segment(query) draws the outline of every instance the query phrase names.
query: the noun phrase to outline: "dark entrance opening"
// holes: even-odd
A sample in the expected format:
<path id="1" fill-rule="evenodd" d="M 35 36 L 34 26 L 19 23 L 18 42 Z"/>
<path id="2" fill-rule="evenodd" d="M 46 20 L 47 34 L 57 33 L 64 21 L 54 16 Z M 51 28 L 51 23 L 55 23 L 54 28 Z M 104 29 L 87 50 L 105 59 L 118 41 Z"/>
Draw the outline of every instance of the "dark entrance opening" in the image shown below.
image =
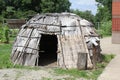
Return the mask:
<path id="1" fill-rule="evenodd" d="M 53 66 L 52 67 L 55 66 L 56 66 L 57 58 L 57 46 L 58 42 L 57 37 L 56 35 L 48 35 L 42 34 L 40 42 L 39 49 L 40 50 L 39 53 L 39 63 L 38 61 L 40 67 L 41 66 L 51 66 L 49 67 Z"/>

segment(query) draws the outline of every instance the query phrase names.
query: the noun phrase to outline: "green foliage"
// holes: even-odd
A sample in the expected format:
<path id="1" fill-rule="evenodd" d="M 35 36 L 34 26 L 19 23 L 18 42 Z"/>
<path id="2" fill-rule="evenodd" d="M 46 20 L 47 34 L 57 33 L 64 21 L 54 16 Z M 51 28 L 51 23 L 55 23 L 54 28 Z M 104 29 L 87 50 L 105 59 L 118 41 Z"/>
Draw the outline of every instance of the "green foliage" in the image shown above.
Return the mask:
<path id="1" fill-rule="evenodd" d="M 10 6 L 7 6 L 6 9 L 7 12 L 14 12 L 14 7 Z"/>
<path id="2" fill-rule="evenodd" d="M 5 10 L 5 4 L 4 0 L 0 0 L 0 15 L 2 11 Z"/>
<path id="3" fill-rule="evenodd" d="M 102 22 L 100 26 L 100 34 L 104 36 L 110 36 L 112 32 L 112 22 L 110 21 L 106 21 L 108 22 Z"/>
<path id="4" fill-rule="evenodd" d="M 108 21 L 111 20 L 112 16 L 112 0 L 96 0 L 98 3 L 98 10 L 96 16 L 96 22 Z"/>
<path id="5" fill-rule="evenodd" d="M 111 7 L 112 7 L 111 3 L 112 5 L 111 0 L 96 0 L 98 3 L 98 9 L 97 13 L 95 17 L 95 22 L 97 23 L 101 23 L 99 25 L 97 24 L 96 23 L 95 27 L 99 26 L 99 32 L 98 30 L 99 34 L 100 34 L 104 36 L 110 36 L 112 33 L 111 29 L 112 30 L 111 14 Z"/>
<path id="6" fill-rule="evenodd" d="M 4 18 L 1 14 L 0 17 L 0 27 L 2 22 L 3 23 Z"/>
<path id="7" fill-rule="evenodd" d="M 9 29 L 7 25 L 2 26 L 4 25 L 0 25 L 0 42 L 9 43 Z"/>
<path id="8" fill-rule="evenodd" d="M 107 7 L 110 13 L 112 12 L 112 0 L 96 0 L 97 3 L 98 1 L 98 5 L 102 5 Z"/>
<path id="9" fill-rule="evenodd" d="M 0 14 L 5 18 L 19 18 L 23 17 L 21 18 L 26 18 L 26 16 L 28 16 L 32 14 L 32 15 L 38 13 L 47 13 L 51 12 L 49 13 L 58 12 L 62 12 L 69 11 L 71 3 L 70 4 L 69 0 L 0 0 L 0 5 L 1 3 L 0 10 Z"/>
<path id="10" fill-rule="evenodd" d="M 3 17 L 9 19 L 14 18 L 18 19 L 22 19 L 26 18 L 30 15 L 32 15 L 36 14 L 36 12 L 31 10 L 23 11 L 19 10 L 15 11 L 14 8 L 10 7 L 9 6 L 7 11 L 3 11 L 2 14 Z"/>
<path id="11" fill-rule="evenodd" d="M 96 18 L 96 22 L 102 22 L 111 20 L 111 14 L 108 9 L 107 7 L 98 6 L 98 12 L 95 17 Z"/>
<path id="12" fill-rule="evenodd" d="M 21 19 L 28 18 L 29 15 L 33 15 L 37 13 L 31 10 L 29 10 L 27 11 L 22 12 L 24 11 L 15 11 L 14 16 L 16 16 L 16 18 Z"/>
<path id="13" fill-rule="evenodd" d="M 70 0 L 41 0 L 41 9 L 42 13 L 49 13 L 58 12 L 62 12 L 69 11 L 69 8 L 71 4 L 69 1 Z"/>
<path id="14" fill-rule="evenodd" d="M 116 56 L 112 54 L 108 55 L 104 54 L 103 56 L 102 54 L 102 59 L 105 60 L 103 61 L 107 63 L 115 57 Z"/>
<path id="15" fill-rule="evenodd" d="M 3 1 L 6 6 L 4 7 L 10 6 L 14 7 L 14 9 L 15 11 L 20 10 L 24 11 L 31 10 L 36 11 L 40 11 L 40 6 L 41 0 L 5 0 Z"/>
<path id="16" fill-rule="evenodd" d="M 40 7 L 41 3 L 41 0 L 21 0 L 21 6 L 20 4 L 21 7 L 19 9 L 24 11 L 29 10 L 31 10 L 37 12 L 41 12 L 41 5 Z"/>
<path id="17" fill-rule="evenodd" d="M 94 21 L 95 17 L 91 12 L 92 11 L 87 11 L 89 10 L 82 12 L 84 11 L 75 10 L 71 10 L 71 12 L 76 14 L 80 16 L 80 17 L 85 19 L 93 23 L 95 23 L 95 19 Z"/>

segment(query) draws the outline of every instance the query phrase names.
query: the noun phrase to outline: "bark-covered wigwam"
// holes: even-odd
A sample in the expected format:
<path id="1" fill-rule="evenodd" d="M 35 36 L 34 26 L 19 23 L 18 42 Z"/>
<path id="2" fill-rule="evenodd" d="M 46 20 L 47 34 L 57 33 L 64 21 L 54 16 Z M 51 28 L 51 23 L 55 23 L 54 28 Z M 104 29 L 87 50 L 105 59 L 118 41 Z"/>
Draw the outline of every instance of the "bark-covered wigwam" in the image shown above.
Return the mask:
<path id="1" fill-rule="evenodd" d="M 95 66 L 96 61 L 98 61 L 100 56 L 100 49 L 99 38 L 92 26 L 93 26 L 92 23 L 88 22 L 87 20 L 83 19 L 76 15 L 71 13 L 49 13 L 47 14 L 38 14 L 29 20 L 26 24 L 22 26 L 22 28 L 18 34 L 18 35 L 13 46 L 11 57 L 12 62 L 15 64 L 19 64 L 27 66 L 42 66 L 50 64 L 48 63 L 56 62 L 56 64 L 58 67 L 70 69 L 71 68 L 85 69 L 90 68 L 96 67 Z"/>

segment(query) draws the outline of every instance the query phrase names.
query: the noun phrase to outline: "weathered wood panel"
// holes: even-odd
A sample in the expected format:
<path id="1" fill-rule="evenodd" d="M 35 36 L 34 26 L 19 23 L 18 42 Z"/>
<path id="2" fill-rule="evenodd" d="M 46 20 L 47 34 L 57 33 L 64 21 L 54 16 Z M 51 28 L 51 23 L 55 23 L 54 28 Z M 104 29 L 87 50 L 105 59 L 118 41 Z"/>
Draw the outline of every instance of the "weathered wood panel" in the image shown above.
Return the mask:
<path id="1" fill-rule="evenodd" d="M 87 53 L 78 53 L 78 56 L 77 67 L 80 71 L 81 70 L 87 69 Z"/>
<path id="2" fill-rule="evenodd" d="M 63 32 L 61 36 L 60 34 L 61 49 L 62 47 L 61 51 L 62 49 L 61 53 L 57 54 L 59 55 L 59 62 L 58 62 L 60 66 L 63 66 L 64 64 L 64 67 L 69 69 L 72 68 L 77 68 L 78 58 L 78 53 L 84 53 L 82 52 L 86 53 L 87 51 L 86 50 L 88 49 L 85 49 L 85 43 L 82 41 L 84 41 L 84 37 L 81 36 L 81 33 L 79 29 L 81 28 L 77 27 L 77 28 L 74 32 L 74 30 L 69 31 L 69 30 L 64 31 L 64 34 Z M 87 58 L 86 59 L 87 61 Z"/>
<path id="3" fill-rule="evenodd" d="M 6 19 L 6 21 L 8 25 L 11 29 L 16 29 L 16 28 L 20 29 L 22 25 L 26 23 L 26 20 L 24 19 Z"/>
<path id="4" fill-rule="evenodd" d="M 30 65 L 34 66 L 36 62 L 36 60 L 38 57 L 38 51 L 39 51 L 38 47 L 41 36 L 38 31 L 37 29 L 21 29 L 21 31 L 19 33 L 17 39 L 16 37 L 16 42 L 14 44 L 12 54 L 11 56 L 13 57 L 11 57 L 13 62 L 16 62 L 14 64 Z"/>

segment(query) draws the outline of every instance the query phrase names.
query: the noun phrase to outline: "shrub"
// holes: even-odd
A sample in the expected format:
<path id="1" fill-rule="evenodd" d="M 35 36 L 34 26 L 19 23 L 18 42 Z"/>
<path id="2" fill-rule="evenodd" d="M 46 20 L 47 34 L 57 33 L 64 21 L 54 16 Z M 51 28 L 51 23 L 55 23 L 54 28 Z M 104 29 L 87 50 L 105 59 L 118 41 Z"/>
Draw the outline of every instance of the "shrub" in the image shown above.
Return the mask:
<path id="1" fill-rule="evenodd" d="M 108 22 L 102 22 L 100 28 L 100 34 L 102 34 L 104 36 L 110 36 L 112 32 L 111 30 L 112 28 L 112 22 L 110 21 L 106 21 Z"/>
<path id="2" fill-rule="evenodd" d="M 9 29 L 7 25 L 4 25 L 4 27 L 1 23 L 0 25 L 0 42 L 9 43 Z"/>
<path id="3" fill-rule="evenodd" d="M 9 19 L 13 18 L 14 19 L 22 19 L 26 18 L 30 15 L 33 15 L 37 13 L 31 10 L 27 11 L 25 11 L 18 10 L 13 12 L 4 11 L 2 12 L 2 16 L 5 18 Z"/>

